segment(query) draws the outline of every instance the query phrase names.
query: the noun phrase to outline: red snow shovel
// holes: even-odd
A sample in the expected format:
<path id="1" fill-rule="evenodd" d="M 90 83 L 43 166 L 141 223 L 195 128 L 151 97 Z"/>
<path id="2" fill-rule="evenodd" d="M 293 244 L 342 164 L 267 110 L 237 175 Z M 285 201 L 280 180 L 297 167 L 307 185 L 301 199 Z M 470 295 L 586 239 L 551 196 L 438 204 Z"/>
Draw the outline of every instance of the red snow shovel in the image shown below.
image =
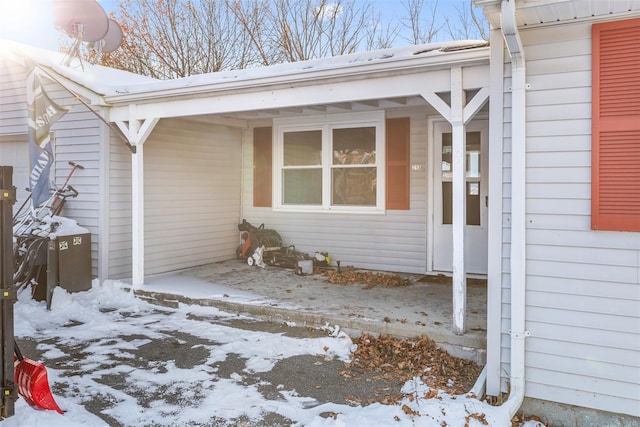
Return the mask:
<path id="1" fill-rule="evenodd" d="M 31 405 L 47 410 L 54 410 L 63 415 L 62 410 L 55 401 L 49 386 L 47 372 L 44 365 L 22 356 L 17 344 L 14 339 L 14 351 L 19 363 L 15 367 L 15 373 L 14 380 L 18 387 L 19 394 Z"/>

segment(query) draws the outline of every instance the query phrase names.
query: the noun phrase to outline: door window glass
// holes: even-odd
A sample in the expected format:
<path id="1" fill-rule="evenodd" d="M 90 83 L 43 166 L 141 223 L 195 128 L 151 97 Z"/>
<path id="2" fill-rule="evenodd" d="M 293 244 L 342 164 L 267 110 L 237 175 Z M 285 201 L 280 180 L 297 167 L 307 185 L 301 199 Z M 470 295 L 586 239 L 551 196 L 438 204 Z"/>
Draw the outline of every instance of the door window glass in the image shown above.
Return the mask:
<path id="1" fill-rule="evenodd" d="M 481 170 L 481 132 L 467 132 L 466 137 L 466 218 L 466 224 L 480 226 L 480 210 L 481 196 L 480 192 Z M 452 212 L 453 208 L 452 197 L 452 175 L 453 171 L 452 140 L 452 133 L 442 133 L 442 154 L 441 171 L 442 193 L 442 221 L 443 225 L 448 225 L 452 224 Z"/>

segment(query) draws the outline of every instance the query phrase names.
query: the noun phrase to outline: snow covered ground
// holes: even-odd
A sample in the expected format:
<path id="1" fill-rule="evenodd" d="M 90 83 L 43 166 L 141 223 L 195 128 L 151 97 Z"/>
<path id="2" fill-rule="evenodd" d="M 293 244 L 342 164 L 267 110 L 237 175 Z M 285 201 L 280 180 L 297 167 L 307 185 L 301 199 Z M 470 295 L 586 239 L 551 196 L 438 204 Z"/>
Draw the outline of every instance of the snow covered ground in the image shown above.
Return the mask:
<path id="1" fill-rule="evenodd" d="M 213 418 L 219 423 L 237 425 L 240 418 L 246 423 L 259 422 L 267 412 L 278 414 L 298 426 L 493 426 L 510 426 L 509 417 L 502 408 L 494 407 L 471 397 L 442 394 L 427 400 L 428 387 L 418 381 L 407 381 L 403 390 L 408 396 L 396 406 L 376 404 L 356 407 L 333 403 L 314 405 L 313 399 L 280 387 L 280 399 L 268 399 L 253 385 L 242 384 L 242 371 L 224 379 L 216 374 L 215 363 L 225 360 L 229 354 L 239 355 L 245 361 L 244 372 L 263 372 L 271 370 L 277 361 L 298 355 L 319 355 L 348 361 L 353 347 L 351 339 L 336 328 L 326 336 L 315 338 L 292 338 L 279 333 L 249 331 L 211 322 L 206 318 L 238 318 L 210 307 L 186 306 L 161 311 L 124 290 L 125 283 L 110 281 L 100 284 L 94 281 L 91 291 L 71 294 L 60 288 L 55 289 L 51 310 L 47 311 L 44 302 L 37 302 L 22 294 L 15 306 L 15 335 L 19 338 L 33 338 L 47 361 L 49 381 L 56 393 L 55 398 L 66 414 L 33 409 L 22 398 L 17 401 L 15 416 L 0 422 L 1 427 L 25 426 L 39 427 L 106 426 L 110 424 L 87 409 L 95 398 L 110 402 L 104 417 L 125 426 L 187 426 L 210 425 Z M 133 357 L 131 351 L 152 341 L 165 338 L 167 330 L 185 331 L 204 340 L 217 342 L 215 346 L 202 346 L 207 353 L 206 361 L 187 370 L 177 365 L 175 360 L 157 361 L 148 369 L 136 369 L 135 364 L 123 363 L 122 358 Z M 56 366 L 55 359 L 67 355 L 60 349 L 76 346 L 82 342 L 89 344 L 74 372 L 68 366 Z M 100 380 L 106 376 L 121 376 L 130 386 L 131 394 L 112 388 Z M 163 400 L 161 390 L 180 390 L 183 399 L 172 405 Z M 132 393 L 148 390 L 153 397 L 143 404 Z M 526 427 L 535 427 L 537 423 L 529 422 Z"/>

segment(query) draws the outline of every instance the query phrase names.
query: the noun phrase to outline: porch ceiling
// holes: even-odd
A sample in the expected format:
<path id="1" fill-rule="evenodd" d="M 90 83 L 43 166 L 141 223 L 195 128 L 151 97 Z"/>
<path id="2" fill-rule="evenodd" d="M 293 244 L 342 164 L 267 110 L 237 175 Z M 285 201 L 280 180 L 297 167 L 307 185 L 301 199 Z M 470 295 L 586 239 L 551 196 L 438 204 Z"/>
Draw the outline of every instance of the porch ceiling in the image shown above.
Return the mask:
<path id="1" fill-rule="evenodd" d="M 373 100 L 367 100 L 321 104 L 313 104 L 305 106 L 284 108 L 262 109 L 232 113 L 216 116 L 236 120 L 249 121 L 275 118 L 282 117 L 310 116 L 314 115 L 353 112 L 363 112 L 381 110 L 379 109 L 391 110 L 412 107 L 428 108 L 427 114 L 436 114 L 436 110 L 420 96 L 413 96 L 411 97 L 398 97 Z M 207 116 L 199 116 L 200 119 L 206 120 Z"/>

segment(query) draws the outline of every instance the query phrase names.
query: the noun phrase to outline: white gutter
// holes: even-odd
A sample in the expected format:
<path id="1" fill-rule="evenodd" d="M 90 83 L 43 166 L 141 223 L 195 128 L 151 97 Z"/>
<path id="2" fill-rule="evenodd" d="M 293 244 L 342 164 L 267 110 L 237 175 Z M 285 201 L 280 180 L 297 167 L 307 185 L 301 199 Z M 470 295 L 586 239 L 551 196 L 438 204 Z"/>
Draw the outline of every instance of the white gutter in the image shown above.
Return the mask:
<path id="1" fill-rule="evenodd" d="M 123 92 L 104 94 L 104 100 L 111 105 L 134 102 L 138 103 L 151 102 L 177 96 L 212 95 L 224 92 L 240 90 L 244 91 L 261 90 L 281 84 L 290 87 L 315 84 L 337 78 L 343 80 L 351 78 L 364 78 L 387 74 L 394 75 L 405 73 L 417 73 L 426 70 L 449 69 L 454 65 L 465 65 L 480 64 L 488 62 L 487 47 L 470 47 L 469 49 L 449 52 L 442 52 L 421 56 L 417 54 L 398 58 L 367 62 L 341 63 L 329 68 L 317 67 L 303 68 L 304 64 L 311 61 L 300 62 L 300 68 L 278 70 L 278 65 L 252 70 L 227 71 L 164 81 L 136 84 Z M 270 69 L 274 73 L 266 73 Z"/>
<path id="2" fill-rule="evenodd" d="M 526 185 L 526 76 L 526 65 L 522 43 L 518 31 L 515 14 L 515 0 L 502 0 L 501 9 L 501 30 L 511 57 L 511 78 L 512 120 L 511 143 L 512 147 L 511 236 L 510 269 L 511 276 L 510 291 L 511 295 L 510 364 L 510 393 L 508 399 L 503 405 L 511 417 L 517 412 L 523 402 L 525 389 L 525 338 L 531 334 L 525 328 L 526 246 L 526 221 L 525 217 Z"/>

